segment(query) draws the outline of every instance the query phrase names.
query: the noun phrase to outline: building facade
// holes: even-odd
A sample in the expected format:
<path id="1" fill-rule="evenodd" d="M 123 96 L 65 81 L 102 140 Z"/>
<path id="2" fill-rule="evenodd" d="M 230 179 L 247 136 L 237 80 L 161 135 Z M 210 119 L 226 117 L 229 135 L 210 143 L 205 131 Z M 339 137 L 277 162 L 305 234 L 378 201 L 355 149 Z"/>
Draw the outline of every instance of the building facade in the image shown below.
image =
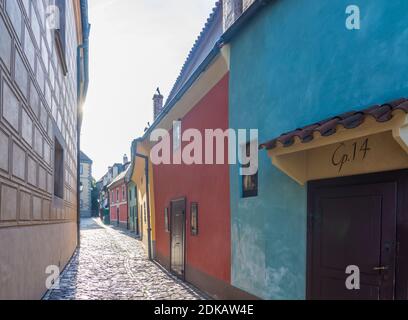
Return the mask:
<path id="1" fill-rule="evenodd" d="M 140 236 L 140 223 L 138 205 L 138 196 L 137 185 L 132 179 L 134 167 L 136 148 L 136 140 L 131 143 L 131 160 L 129 165 L 129 169 L 126 174 L 125 181 L 127 182 L 128 198 L 128 229 L 132 232 L 134 232 L 136 236 Z"/>
<path id="2" fill-rule="evenodd" d="M 133 141 L 132 146 L 132 160 L 130 168 L 130 183 L 135 186 L 136 198 L 134 202 L 136 205 L 136 225 L 138 234 L 146 250 L 147 255 L 151 260 L 156 256 L 155 217 L 155 192 L 153 174 L 153 167 L 150 158 L 151 145 L 147 139 L 141 138 Z"/>
<path id="3" fill-rule="evenodd" d="M 123 170 L 123 164 L 117 163 L 110 167 L 109 166 L 107 173 L 97 182 L 99 193 L 99 216 L 103 219 L 105 223 L 109 224 L 110 220 L 110 195 L 108 191 L 108 187 L 112 182 Z"/>
<path id="4" fill-rule="evenodd" d="M 93 215 L 92 208 L 92 202 L 91 195 L 93 186 L 92 185 L 93 178 L 92 175 L 92 166 L 93 162 L 86 154 L 80 151 L 80 208 L 80 214 L 81 218 L 89 218 Z"/>
<path id="5" fill-rule="evenodd" d="M 48 1 L 2 0 L 0 5 L 0 198 L 0 299 L 40 299 L 46 290 L 47 266 L 57 266 L 62 271 L 77 246 L 78 212 L 77 182 L 79 135 L 81 120 L 81 110 L 86 94 L 88 79 L 87 69 L 88 55 L 87 47 L 89 32 L 86 1 L 55 1 L 61 24 L 57 26 L 49 25 L 46 20 Z"/>
<path id="6" fill-rule="evenodd" d="M 224 159 L 223 165 L 212 165 L 164 164 L 153 166 L 155 187 L 156 241 L 156 259 L 164 266 L 182 279 L 188 281 L 215 298 L 237 298 L 247 296 L 230 285 L 231 275 L 230 205 L 229 198 L 224 196 L 229 193 L 229 172 L 228 159 Z M 199 130 L 204 137 L 205 130 L 228 130 L 228 72 L 208 91 L 204 97 L 179 119 L 181 123 L 181 135 L 189 129 L 193 128 Z M 179 148 L 185 148 L 189 143 L 183 142 Z M 222 148 L 225 152 L 227 145 Z M 170 131 L 171 137 L 174 131 Z M 211 72 L 211 67 L 207 70 Z"/>
<path id="7" fill-rule="evenodd" d="M 137 141 L 140 161 L 135 167 L 132 178 L 140 194 L 138 200 L 140 221 L 150 225 L 149 216 L 149 197 L 154 197 L 153 216 L 154 258 L 178 277 L 192 283 L 215 298 L 312 299 L 407 299 L 406 235 L 408 147 L 407 135 L 408 83 L 404 76 L 407 65 L 403 56 L 396 54 L 408 46 L 406 33 L 400 33 L 407 3 L 357 1 L 356 5 L 364 14 L 365 30 L 347 28 L 347 2 L 320 2 L 312 6 L 306 1 L 220 1 L 190 54 L 163 109 L 155 100 L 155 121 L 143 137 Z M 171 150 L 185 149 L 189 141 L 178 139 L 190 128 L 198 129 L 202 134 L 205 129 L 258 129 L 260 144 L 258 172 L 251 176 L 241 176 L 241 164 L 219 165 L 150 164 L 147 171 L 143 160 L 151 160 L 151 152 L 157 145 L 148 141 L 154 129 L 164 129 L 171 133 L 158 142 L 171 144 Z M 349 291 L 345 286 L 349 266 L 359 268 L 364 276 L 362 291 Z M 241 147 L 245 149 L 254 142 L 248 139 Z M 180 123 L 176 136 L 173 131 L 175 121 Z M 223 19 L 215 19 L 222 5 Z M 148 186 L 152 178 L 153 193 Z"/>
<path id="8" fill-rule="evenodd" d="M 319 1 L 313 5 L 305 1 L 254 1 L 250 16 L 241 18 L 240 28 L 232 28 L 224 34 L 224 41 L 230 44 L 230 102 L 229 121 L 232 128 L 258 128 L 263 150 L 259 155 L 259 171 L 256 196 L 244 198 L 238 164 L 230 168 L 230 184 L 232 227 L 232 284 L 263 299 L 407 299 L 406 251 L 407 189 L 406 119 L 407 103 L 408 87 L 406 58 L 398 53 L 408 50 L 408 36 L 405 23 L 408 3 L 404 1 L 354 1 L 361 13 L 361 28 L 354 30 L 346 27 L 348 1 Z M 346 270 L 349 265 L 359 266 L 362 275 L 362 290 L 345 290 Z"/>
<path id="9" fill-rule="evenodd" d="M 128 227 L 128 193 L 126 177 L 130 163 L 125 155 L 123 166 L 124 170 L 117 176 L 113 180 L 107 187 L 107 191 L 109 196 L 110 214 L 110 222 L 112 225 L 127 229 Z"/>
<path id="10" fill-rule="evenodd" d="M 128 229 L 132 232 L 133 232 L 137 235 L 139 235 L 139 219 L 138 215 L 137 188 L 136 184 L 129 179 L 125 181 L 129 181 L 127 185 L 128 195 Z"/>
<path id="11" fill-rule="evenodd" d="M 255 298 L 254 296 L 231 285 L 231 230 L 229 186 L 228 146 L 226 142 L 221 149 L 224 151 L 222 164 L 216 164 L 220 160 L 214 156 L 212 164 L 197 164 L 190 165 L 172 157 L 171 164 L 161 164 L 153 163 L 154 199 L 154 208 L 155 260 L 181 279 L 190 282 L 216 299 L 230 299 Z M 226 132 L 229 124 L 229 57 L 227 45 L 222 49 L 219 41 L 223 31 L 223 1 L 218 1 L 215 7 L 188 57 L 164 107 L 160 113 L 155 112 L 155 120 L 142 141 L 149 146 L 146 151 L 152 156 L 159 145 L 169 144 L 172 150 L 179 150 L 181 155 L 190 142 L 180 138 L 191 129 L 197 129 L 204 138 L 206 130 Z M 149 142 L 150 134 L 157 129 L 163 129 L 170 133 L 157 144 Z M 154 109 L 158 110 L 159 96 L 154 96 Z M 144 178 L 142 161 L 139 170 L 141 176 L 134 179 Z M 205 154 L 202 144 L 202 156 L 207 159 L 210 155 Z M 191 158 L 199 151 L 195 150 L 190 153 Z M 213 143 L 220 143 L 214 136 Z M 179 122 L 178 126 L 174 128 L 174 122 Z M 140 210 L 144 212 L 143 205 Z"/>

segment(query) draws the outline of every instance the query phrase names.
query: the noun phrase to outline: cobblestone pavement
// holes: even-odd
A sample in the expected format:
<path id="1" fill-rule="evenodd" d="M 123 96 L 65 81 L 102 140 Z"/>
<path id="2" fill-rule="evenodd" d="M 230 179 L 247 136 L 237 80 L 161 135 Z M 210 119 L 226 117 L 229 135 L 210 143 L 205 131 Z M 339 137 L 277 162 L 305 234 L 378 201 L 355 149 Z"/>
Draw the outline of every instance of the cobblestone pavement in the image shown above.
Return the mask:
<path id="1" fill-rule="evenodd" d="M 148 260 L 146 256 L 143 244 L 125 231 L 121 231 L 115 228 L 102 225 L 97 219 L 88 219 L 81 222 L 81 245 L 60 277 L 60 289 L 51 290 L 45 295 L 44 300 L 146 300 L 195 300 L 204 299 L 204 296 L 195 289 L 187 284 L 182 282 L 155 263 Z"/>

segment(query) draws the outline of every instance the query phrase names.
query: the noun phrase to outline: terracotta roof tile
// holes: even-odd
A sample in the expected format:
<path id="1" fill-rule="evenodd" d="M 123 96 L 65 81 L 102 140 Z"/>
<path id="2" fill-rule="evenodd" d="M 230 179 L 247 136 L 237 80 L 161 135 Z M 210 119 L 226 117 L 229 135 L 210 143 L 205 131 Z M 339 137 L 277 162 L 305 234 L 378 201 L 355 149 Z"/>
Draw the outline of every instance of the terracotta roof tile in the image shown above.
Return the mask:
<path id="1" fill-rule="evenodd" d="M 406 101 L 402 103 L 393 109 L 397 110 L 402 110 L 406 112 L 407 114 L 408 112 L 408 101 Z"/>
<path id="2" fill-rule="evenodd" d="M 348 117 L 339 122 L 339 124 L 344 126 L 347 129 L 351 129 L 355 128 L 359 126 L 363 123 L 365 118 L 364 113 L 360 112 L 355 112 L 357 113 L 354 113 Z"/>
<path id="3" fill-rule="evenodd" d="M 347 129 L 351 129 L 356 128 L 363 123 L 367 116 L 371 116 L 378 122 L 385 122 L 391 120 L 393 111 L 398 110 L 402 110 L 408 114 L 408 99 L 404 98 L 401 98 L 381 105 L 375 105 L 360 111 L 353 111 L 341 114 L 331 118 L 291 131 L 260 145 L 259 148 L 269 150 L 277 147 L 278 143 L 283 145 L 285 147 L 289 147 L 295 143 L 295 138 L 298 137 L 302 143 L 308 143 L 314 139 L 314 133 L 317 132 L 323 136 L 329 136 L 336 133 L 338 125 L 340 125 Z"/>

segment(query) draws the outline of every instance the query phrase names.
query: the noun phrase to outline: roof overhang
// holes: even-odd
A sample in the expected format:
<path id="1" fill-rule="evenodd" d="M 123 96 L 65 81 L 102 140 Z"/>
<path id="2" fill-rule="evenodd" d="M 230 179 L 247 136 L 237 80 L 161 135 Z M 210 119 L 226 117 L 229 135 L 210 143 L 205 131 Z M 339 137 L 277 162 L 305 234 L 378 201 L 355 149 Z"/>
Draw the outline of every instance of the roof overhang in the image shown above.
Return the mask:
<path id="1" fill-rule="evenodd" d="M 121 185 L 125 183 L 126 183 L 126 175 L 129 169 L 129 165 L 128 168 L 122 172 L 109 184 L 107 186 L 108 189 L 115 187 L 119 186 L 117 185 Z"/>
<path id="2" fill-rule="evenodd" d="M 408 106 L 407 101 L 399 99 L 399 108 L 392 106 L 386 119 L 360 112 L 364 116 L 358 125 L 353 128 L 347 128 L 341 118 L 336 119 L 337 125 L 333 126 L 331 135 L 325 135 L 314 128 L 306 140 L 303 129 L 299 129 L 291 133 L 291 142 L 285 145 L 286 140 L 276 139 L 268 143 L 261 145 L 261 149 L 267 149 L 273 165 L 302 185 L 309 181 L 330 178 L 395 170 L 408 168 Z M 358 113 L 350 113 L 347 115 L 351 117 Z M 389 104 L 376 107 L 381 109 Z M 280 137 L 288 137 L 287 133 Z"/>

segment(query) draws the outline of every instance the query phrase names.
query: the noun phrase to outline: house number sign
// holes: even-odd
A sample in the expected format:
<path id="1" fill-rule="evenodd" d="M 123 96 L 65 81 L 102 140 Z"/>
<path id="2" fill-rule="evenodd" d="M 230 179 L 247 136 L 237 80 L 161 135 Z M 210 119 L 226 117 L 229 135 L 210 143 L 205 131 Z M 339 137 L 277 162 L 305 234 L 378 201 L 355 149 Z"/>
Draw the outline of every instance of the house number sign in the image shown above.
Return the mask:
<path id="1" fill-rule="evenodd" d="M 371 150 L 369 146 L 369 140 L 368 138 L 360 142 L 355 142 L 351 144 L 343 143 L 339 144 L 333 153 L 331 161 L 333 166 L 337 168 L 339 173 L 341 173 L 345 166 L 349 163 L 360 161 L 364 161 Z"/>

